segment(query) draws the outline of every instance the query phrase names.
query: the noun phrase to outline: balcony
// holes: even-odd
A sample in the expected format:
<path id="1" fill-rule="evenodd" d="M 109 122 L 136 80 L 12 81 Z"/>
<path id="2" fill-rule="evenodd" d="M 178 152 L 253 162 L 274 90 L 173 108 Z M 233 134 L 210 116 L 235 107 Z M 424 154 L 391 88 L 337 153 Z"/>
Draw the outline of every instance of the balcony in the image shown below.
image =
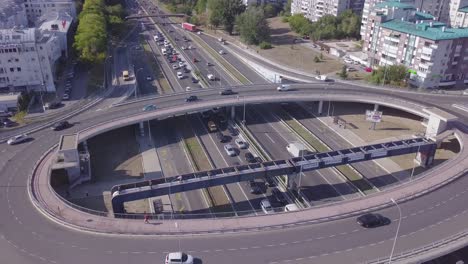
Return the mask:
<path id="1" fill-rule="evenodd" d="M 444 81 L 440 81 L 439 83 L 439 87 L 442 86 L 451 86 L 456 84 L 456 80 L 448 80 Z"/>
<path id="2" fill-rule="evenodd" d="M 422 52 L 420 58 L 427 61 L 431 61 L 432 59 L 432 55 L 423 53 Z"/>
<path id="3" fill-rule="evenodd" d="M 428 56 L 432 56 L 434 50 L 431 48 L 427 47 L 423 47 L 422 49 L 422 53 L 428 55 Z"/>
<path id="4" fill-rule="evenodd" d="M 398 50 L 398 46 L 388 45 L 389 44 L 385 44 L 384 43 L 383 48 L 382 54 L 390 55 L 391 57 L 395 57 L 396 59 L 396 54 Z"/>
<path id="5" fill-rule="evenodd" d="M 387 36 L 384 38 L 387 43 L 387 41 L 390 42 L 397 43 L 397 45 L 400 41 L 400 39 L 398 38 Z"/>

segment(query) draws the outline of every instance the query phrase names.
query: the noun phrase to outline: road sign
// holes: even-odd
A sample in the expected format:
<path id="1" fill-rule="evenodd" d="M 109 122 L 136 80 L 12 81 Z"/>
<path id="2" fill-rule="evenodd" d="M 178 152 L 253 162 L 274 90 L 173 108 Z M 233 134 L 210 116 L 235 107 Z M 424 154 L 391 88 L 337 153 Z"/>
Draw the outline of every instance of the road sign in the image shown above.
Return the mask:
<path id="1" fill-rule="evenodd" d="M 366 121 L 368 121 L 376 123 L 381 122 L 382 118 L 382 111 L 368 110 L 366 110 Z"/>

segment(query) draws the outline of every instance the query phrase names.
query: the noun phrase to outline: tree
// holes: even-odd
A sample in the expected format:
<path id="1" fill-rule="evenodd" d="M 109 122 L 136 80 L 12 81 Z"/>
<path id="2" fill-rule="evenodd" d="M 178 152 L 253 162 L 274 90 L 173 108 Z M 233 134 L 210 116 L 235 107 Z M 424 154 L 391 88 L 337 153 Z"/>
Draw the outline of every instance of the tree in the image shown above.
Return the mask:
<path id="1" fill-rule="evenodd" d="M 225 30 L 230 34 L 232 34 L 235 24 L 236 16 L 240 14 L 245 11 L 245 6 L 241 0 L 208 0 L 207 7 L 211 13 L 209 18 L 210 24 L 216 27 L 222 24 Z"/>
<path id="2" fill-rule="evenodd" d="M 263 5 L 263 9 L 266 17 L 269 18 L 276 16 L 277 12 L 277 6 L 274 5 L 269 3 L 270 4 Z"/>
<path id="3" fill-rule="evenodd" d="M 381 67 L 376 70 L 373 71 L 371 76 L 370 79 L 371 82 L 377 84 L 390 84 L 399 86 L 403 86 L 405 85 L 405 81 L 407 74 L 407 68 L 403 65 L 390 65 L 392 66 L 387 66 Z"/>
<path id="4" fill-rule="evenodd" d="M 339 74 L 340 78 L 345 79 L 347 79 L 348 78 L 347 67 L 348 66 L 344 65 L 343 66 L 340 73 Z"/>
<path id="5" fill-rule="evenodd" d="M 286 16 L 292 15 L 291 14 L 291 8 L 292 0 L 288 0 L 286 4 L 284 5 L 283 9 Z"/>
<path id="6" fill-rule="evenodd" d="M 316 55 L 314 58 L 314 62 L 317 63 L 321 62 L 320 61 L 320 60 Z"/>
<path id="7" fill-rule="evenodd" d="M 270 29 L 267 21 L 265 15 L 264 10 L 260 7 L 251 7 L 246 11 L 238 16 L 236 20 L 236 27 L 240 34 L 241 39 L 248 44 L 253 44 L 257 45 L 262 42 L 268 42 L 270 39 Z"/>

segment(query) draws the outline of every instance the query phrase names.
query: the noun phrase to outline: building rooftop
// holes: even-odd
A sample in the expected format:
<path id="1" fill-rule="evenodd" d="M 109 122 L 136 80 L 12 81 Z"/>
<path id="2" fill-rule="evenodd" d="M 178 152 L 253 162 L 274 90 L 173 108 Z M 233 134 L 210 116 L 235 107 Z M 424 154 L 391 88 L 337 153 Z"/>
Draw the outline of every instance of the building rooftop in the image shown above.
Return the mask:
<path id="1" fill-rule="evenodd" d="M 416 19 L 419 20 L 433 20 L 434 18 L 434 16 L 428 13 L 420 12 L 421 11 L 416 11 L 415 14 Z"/>
<path id="2" fill-rule="evenodd" d="M 0 94 L 0 102 L 4 102 L 17 101 L 20 94 L 18 93 L 9 93 L 7 94 Z"/>
<path id="3" fill-rule="evenodd" d="M 33 42 L 35 41 L 36 31 L 34 28 L 27 28 L 25 29 L 0 29 L 0 44 L 17 44 L 27 42 Z"/>
<path id="4" fill-rule="evenodd" d="M 404 9 L 417 9 L 412 5 L 404 2 L 396 1 L 386 1 L 375 4 L 375 7 L 380 8 L 385 8 L 392 7 Z"/>
<path id="5" fill-rule="evenodd" d="M 466 7 L 463 7 L 458 10 L 459 12 L 463 12 L 468 13 L 468 6 L 464 6 Z"/>
<path id="6" fill-rule="evenodd" d="M 43 30 L 51 31 L 56 32 L 64 32 L 64 33 L 68 32 L 68 31 L 73 20 L 73 17 L 67 13 L 63 12 L 49 12 L 51 13 L 47 13 L 39 18 L 40 29 Z"/>
<path id="7" fill-rule="evenodd" d="M 444 40 L 462 38 L 468 38 L 468 28 L 451 28 L 447 27 L 444 23 L 433 21 L 435 22 L 425 22 L 417 24 L 405 21 L 397 20 L 391 20 L 380 24 L 383 28 L 418 36 L 428 39 L 435 40 Z"/>

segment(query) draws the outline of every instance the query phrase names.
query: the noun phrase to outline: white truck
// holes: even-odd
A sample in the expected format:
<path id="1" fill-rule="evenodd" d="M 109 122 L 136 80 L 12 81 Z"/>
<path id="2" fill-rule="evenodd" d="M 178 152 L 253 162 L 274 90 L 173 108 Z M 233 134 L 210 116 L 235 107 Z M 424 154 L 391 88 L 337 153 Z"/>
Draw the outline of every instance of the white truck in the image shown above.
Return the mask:
<path id="1" fill-rule="evenodd" d="M 216 79 L 216 77 L 212 74 L 208 74 L 207 77 L 210 81 L 215 81 Z"/>
<path id="2" fill-rule="evenodd" d="M 326 81 L 328 80 L 328 77 L 325 75 L 319 75 L 315 77 L 317 80 Z"/>
<path id="3" fill-rule="evenodd" d="M 286 146 L 287 151 L 293 156 L 296 157 L 300 157 L 300 156 L 308 154 L 307 150 L 304 146 L 303 144 L 296 142 L 295 143 L 291 143 Z"/>

